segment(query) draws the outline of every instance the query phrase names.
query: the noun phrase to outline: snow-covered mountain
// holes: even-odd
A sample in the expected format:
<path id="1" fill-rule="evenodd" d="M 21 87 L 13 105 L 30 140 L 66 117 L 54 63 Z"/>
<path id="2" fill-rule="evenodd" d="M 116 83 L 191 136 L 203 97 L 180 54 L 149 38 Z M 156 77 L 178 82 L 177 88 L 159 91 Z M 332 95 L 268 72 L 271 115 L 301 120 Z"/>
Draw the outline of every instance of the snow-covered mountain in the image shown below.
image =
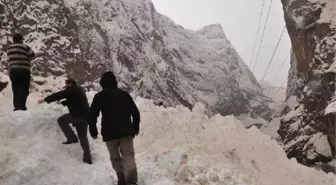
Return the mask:
<path id="1" fill-rule="evenodd" d="M 2 63 L 7 60 L 3 51 L 12 33 L 16 31 L 24 33 L 26 41 L 38 54 L 33 67 L 34 76 L 38 79 L 38 84 L 44 86 L 46 81 L 42 79 L 51 75 L 57 78 L 66 75 L 73 77 L 85 83 L 88 88 L 96 87 L 96 83 L 103 71 L 113 70 L 117 76 L 121 87 L 142 97 L 161 101 L 168 106 L 174 106 L 180 104 L 190 108 L 197 102 L 201 102 L 206 105 L 209 114 L 218 112 L 224 115 L 232 114 L 251 113 L 253 117 L 257 115 L 267 118 L 271 115 L 261 90 L 260 86 L 251 72 L 232 46 L 219 25 L 209 25 L 197 31 L 187 30 L 176 24 L 170 19 L 156 11 L 150 0 L 64 0 L 60 1 L 42 0 L 15 0 L 2 0 L 6 10 L 1 16 L 0 39 L 0 55 Z"/>
<path id="2" fill-rule="evenodd" d="M 286 88 L 277 86 L 273 86 L 271 85 L 266 82 L 259 82 L 262 87 L 263 91 L 264 94 L 272 100 L 277 103 L 284 102 L 286 98 Z"/>
<path id="3" fill-rule="evenodd" d="M 291 64 L 288 81 L 287 96 L 288 101 L 280 113 L 282 117 L 280 128 L 278 132 L 284 142 L 284 146 L 287 153 L 288 157 L 295 157 L 301 162 L 307 164 L 317 162 L 327 162 L 335 158 L 335 133 L 336 99 L 335 94 L 336 52 L 335 48 L 336 44 L 336 33 L 335 0 L 282 0 L 284 8 L 286 24 L 292 43 L 293 50 Z"/>

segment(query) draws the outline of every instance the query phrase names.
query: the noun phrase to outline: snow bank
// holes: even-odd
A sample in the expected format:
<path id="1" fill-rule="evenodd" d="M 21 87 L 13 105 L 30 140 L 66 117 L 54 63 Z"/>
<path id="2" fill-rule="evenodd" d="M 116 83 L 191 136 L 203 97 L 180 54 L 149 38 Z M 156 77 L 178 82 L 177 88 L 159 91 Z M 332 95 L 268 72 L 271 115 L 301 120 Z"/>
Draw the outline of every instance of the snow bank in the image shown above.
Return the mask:
<path id="1" fill-rule="evenodd" d="M 204 106 L 197 104 L 192 112 L 185 107 L 168 108 L 156 107 L 151 100 L 137 98 L 136 100 L 142 114 L 141 133 L 136 139 L 135 145 L 137 154 L 137 161 L 139 168 L 140 185 L 216 185 L 286 185 L 290 184 L 301 185 L 329 185 L 334 184 L 335 178 L 334 174 L 329 174 L 299 165 L 295 160 L 288 160 L 284 152 L 278 144 L 255 128 L 247 129 L 237 120 L 232 116 L 224 117 L 218 115 L 208 118 L 204 113 Z M 94 165 L 86 165 L 81 162 L 82 153 L 79 145 L 65 146 L 60 144 L 64 137 L 56 123 L 56 118 L 67 110 L 59 105 L 50 104 L 41 106 L 26 112 L 7 113 L 0 108 L 0 177 L 2 185 L 46 185 L 77 185 L 110 184 L 114 181 L 115 177 L 109 161 L 107 150 L 101 139 L 90 141 L 93 152 Z M 94 94 L 90 92 L 88 96 L 91 100 Z"/>

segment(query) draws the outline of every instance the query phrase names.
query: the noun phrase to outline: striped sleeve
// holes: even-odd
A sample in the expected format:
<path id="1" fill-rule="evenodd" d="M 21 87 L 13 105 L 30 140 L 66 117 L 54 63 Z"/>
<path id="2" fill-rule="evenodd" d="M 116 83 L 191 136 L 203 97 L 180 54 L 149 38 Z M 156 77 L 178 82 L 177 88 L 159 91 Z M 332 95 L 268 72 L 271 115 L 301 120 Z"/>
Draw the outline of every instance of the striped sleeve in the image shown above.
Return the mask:
<path id="1" fill-rule="evenodd" d="M 7 55 L 9 64 L 11 69 L 14 68 L 22 68 L 30 70 L 31 64 L 31 60 L 34 55 L 34 53 L 32 49 L 28 46 L 24 44 L 11 44 L 7 49 Z"/>

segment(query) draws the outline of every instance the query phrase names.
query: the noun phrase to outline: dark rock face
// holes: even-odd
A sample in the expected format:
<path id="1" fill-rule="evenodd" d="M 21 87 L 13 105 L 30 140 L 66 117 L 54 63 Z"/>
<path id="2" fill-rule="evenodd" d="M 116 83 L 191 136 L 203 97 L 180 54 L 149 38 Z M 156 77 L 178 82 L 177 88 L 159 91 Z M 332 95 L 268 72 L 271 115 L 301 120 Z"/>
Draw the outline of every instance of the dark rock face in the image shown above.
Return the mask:
<path id="1" fill-rule="evenodd" d="M 189 31 L 178 25 L 168 18 L 156 12 L 150 0 L 133 1 L 113 0 L 106 1 L 80 0 L 65 1 L 39 0 L 2 0 L 3 4 L 8 11 L 0 16 L 1 20 L 0 35 L 0 53 L 1 61 L 6 62 L 4 51 L 10 40 L 10 36 L 15 32 L 23 33 L 27 42 L 37 52 L 37 58 L 33 63 L 33 75 L 42 79 L 49 76 L 61 77 L 70 76 L 78 80 L 88 88 L 94 88 L 102 73 L 107 70 L 113 71 L 118 79 L 120 87 L 140 96 L 160 101 L 164 101 L 166 106 L 174 106 L 180 104 L 192 108 L 197 101 L 206 105 L 208 114 L 221 113 L 222 115 L 248 113 L 252 109 L 254 114 L 269 118 L 270 110 L 266 104 L 260 86 L 251 72 L 233 48 L 219 25 L 208 26 L 198 31 Z M 1 70 L 6 72 L 6 67 Z"/>
<path id="2" fill-rule="evenodd" d="M 293 52 L 288 82 L 287 97 L 296 96 L 298 101 L 297 106 L 293 109 L 284 111 L 283 118 L 278 132 L 284 142 L 286 151 L 289 158 L 294 157 L 303 163 L 327 162 L 335 157 L 335 122 L 336 110 L 334 106 L 335 98 L 335 56 L 336 30 L 335 19 L 330 13 L 331 9 L 335 6 L 335 2 L 331 0 L 325 0 L 313 2 L 306 0 L 293 0 L 295 1 L 282 0 L 287 28 L 292 42 Z"/>

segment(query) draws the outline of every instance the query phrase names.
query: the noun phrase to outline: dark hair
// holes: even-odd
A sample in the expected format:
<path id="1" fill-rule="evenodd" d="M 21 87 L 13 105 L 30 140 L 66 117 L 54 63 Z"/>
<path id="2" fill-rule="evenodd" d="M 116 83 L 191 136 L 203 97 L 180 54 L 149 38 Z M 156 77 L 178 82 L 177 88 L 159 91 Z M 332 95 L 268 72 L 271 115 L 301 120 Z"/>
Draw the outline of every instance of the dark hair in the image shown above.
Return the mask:
<path id="1" fill-rule="evenodd" d="M 14 34 L 13 38 L 13 42 L 16 43 L 21 43 L 24 39 L 22 35 L 20 34 Z"/>
<path id="2" fill-rule="evenodd" d="M 76 81 L 73 79 L 68 79 L 65 81 L 67 84 L 76 85 L 77 85 Z"/>
<path id="3" fill-rule="evenodd" d="M 107 72 L 105 72 L 102 76 L 100 81 L 100 85 L 101 85 L 103 89 L 106 88 L 116 88 L 117 86 L 117 81 L 115 75 L 114 76 L 113 72 L 109 71 Z"/>

